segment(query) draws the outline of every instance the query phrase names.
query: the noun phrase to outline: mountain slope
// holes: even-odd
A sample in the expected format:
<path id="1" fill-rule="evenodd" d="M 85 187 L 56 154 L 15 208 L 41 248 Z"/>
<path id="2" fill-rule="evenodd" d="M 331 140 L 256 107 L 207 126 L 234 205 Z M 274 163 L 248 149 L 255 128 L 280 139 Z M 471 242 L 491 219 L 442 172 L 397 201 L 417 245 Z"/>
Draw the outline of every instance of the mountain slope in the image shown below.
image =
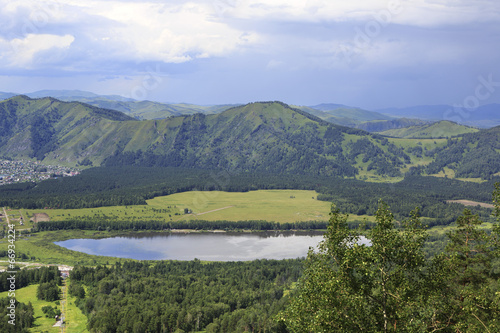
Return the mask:
<path id="1" fill-rule="evenodd" d="M 464 135 L 458 138 L 429 140 L 388 138 L 355 129 L 334 125 L 308 113 L 279 102 L 258 102 L 232 108 L 217 114 L 198 114 L 173 117 L 166 119 L 138 121 L 120 112 L 98 108 L 80 102 L 63 102 L 52 98 L 32 99 L 26 96 L 17 96 L 0 103 L 0 155 L 12 158 L 32 158 L 53 163 L 106 165 L 163 166 L 226 170 L 234 174 L 242 171 L 336 176 L 378 180 L 385 177 L 400 177 L 405 173 L 435 174 L 446 168 L 453 170 L 459 177 L 488 177 L 500 171 L 500 128 Z"/>
<path id="2" fill-rule="evenodd" d="M 373 174 L 401 175 L 398 169 L 411 159 L 399 149 L 380 137 L 375 137 L 363 131 L 332 125 L 312 115 L 279 102 L 252 103 L 212 115 L 197 114 L 157 120 L 137 121 L 119 112 L 100 109 L 77 102 L 68 103 L 49 98 L 31 99 L 25 96 L 19 96 L 0 103 L 1 122 L 0 154 L 9 157 L 32 157 L 49 162 L 80 164 L 87 159 L 94 164 L 121 165 L 174 166 L 231 170 L 300 173 L 354 177 L 359 171 L 357 159 Z"/>
<path id="3" fill-rule="evenodd" d="M 119 152 L 105 162 L 106 165 L 121 165 L 125 164 L 220 168 L 236 170 L 303 173 L 354 176 L 357 170 L 341 155 L 324 156 L 325 145 L 336 139 L 339 148 L 343 138 L 343 131 L 348 129 L 335 128 L 320 119 L 299 110 L 292 109 L 283 103 L 269 102 L 267 103 L 253 103 L 231 109 L 216 115 L 197 114 L 193 116 L 156 121 L 158 130 L 163 135 L 145 152 Z"/>
<path id="4" fill-rule="evenodd" d="M 428 124 L 431 122 L 417 119 L 399 118 L 398 119 L 386 120 L 376 120 L 364 122 L 356 126 L 358 128 L 370 132 L 381 132 L 393 129 L 397 129 L 420 125 Z"/>
<path id="5" fill-rule="evenodd" d="M 442 171 L 447 168 L 453 171 L 456 177 L 472 178 L 477 177 L 488 179 L 495 175 L 500 175 L 500 126 L 485 130 L 475 133 L 470 133 L 454 139 L 450 139 L 445 146 L 436 148 L 427 152 L 426 155 L 435 159 L 424 170 L 429 174 L 433 174 Z"/>
<path id="6" fill-rule="evenodd" d="M 205 106 L 182 103 L 173 104 L 150 101 L 139 101 L 129 98 L 117 95 L 98 95 L 92 92 L 76 90 L 43 90 L 27 94 L 28 97 L 37 98 L 52 97 L 62 101 L 72 102 L 76 101 L 88 104 L 101 108 L 116 110 L 127 114 L 138 119 L 159 119 L 182 115 L 188 115 L 198 113 L 218 113 L 237 105 L 215 105 Z"/>
<path id="7" fill-rule="evenodd" d="M 10 157 L 35 157 L 40 160 L 44 159 L 48 153 L 52 152 L 59 147 L 65 146 L 77 149 L 72 140 L 76 135 L 85 136 L 88 140 L 79 140 L 79 143 L 90 145 L 97 139 L 99 134 L 105 131 L 114 124 L 136 120 L 124 114 L 113 110 L 103 109 L 80 103 L 66 103 L 52 98 L 32 99 L 26 96 L 17 96 L 0 102 L 0 154 Z M 95 129 L 100 129 L 94 136 Z"/>
<path id="8" fill-rule="evenodd" d="M 295 106 L 299 109 L 314 115 L 324 120 L 334 124 L 355 128 L 357 128 L 363 123 L 369 121 L 389 120 L 393 118 L 376 112 L 364 110 L 359 108 L 345 106 L 338 104 L 322 104 L 314 106 Z"/>
<path id="9" fill-rule="evenodd" d="M 395 137 L 404 138 L 447 138 L 464 134 L 469 133 L 473 133 L 478 132 L 478 129 L 462 125 L 448 121 L 442 121 L 434 123 L 412 126 L 396 129 L 392 129 L 378 132 L 378 134 Z"/>

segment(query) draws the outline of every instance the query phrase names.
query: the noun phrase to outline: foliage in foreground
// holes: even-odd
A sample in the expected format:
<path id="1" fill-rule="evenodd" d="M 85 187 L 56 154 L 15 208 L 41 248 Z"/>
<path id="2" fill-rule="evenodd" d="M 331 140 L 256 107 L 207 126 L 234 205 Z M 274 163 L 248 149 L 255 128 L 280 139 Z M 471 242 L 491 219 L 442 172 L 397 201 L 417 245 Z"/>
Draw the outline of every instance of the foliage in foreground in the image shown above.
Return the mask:
<path id="1" fill-rule="evenodd" d="M 433 331 L 450 332 L 500 332 L 500 292 L 499 277 L 491 268 L 492 260 L 498 259 L 500 227 L 496 224 L 492 234 L 478 228 L 482 221 L 467 209 L 457 221 L 455 229 L 448 234 L 449 242 L 444 253 L 431 260 L 425 260 L 423 246 L 427 236 L 419 219 L 418 210 L 413 211 L 410 218 L 398 226 L 386 204 L 381 203 L 376 214 L 376 226 L 365 233 L 371 242 L 371 246 L 360 243 L 362 230 L 350 230 L 347 225 L 347 215 L 343 215 L 333 205 L 328 230 L 318 252 L 309 251 L 304 275 L 299 282 L 297 291 L 287 308 L 279 317 L 292 332 L 429 332 Z M 500 187 L 497 183 L 494 198 L 497 219 L 500 218 Z"/>

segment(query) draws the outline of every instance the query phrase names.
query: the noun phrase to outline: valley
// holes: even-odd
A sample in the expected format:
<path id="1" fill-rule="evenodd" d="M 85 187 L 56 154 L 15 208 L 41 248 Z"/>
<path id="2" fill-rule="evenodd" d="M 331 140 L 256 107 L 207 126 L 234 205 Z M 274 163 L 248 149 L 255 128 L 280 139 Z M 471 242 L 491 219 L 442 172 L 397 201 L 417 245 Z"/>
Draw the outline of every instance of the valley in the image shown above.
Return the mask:
<path id="1" fill-rule="evenodd" d="M 306 234 L 310 232 L 331 235 L 335 208 L 346 214 L 345 232 L 371 236 L 380 226 L 382 201 L 389 205 L 393 240 L 406 232 L 405 225 L 413 223 L 411 211 L 419 206 L 419 221 L 428 238 L 421 245 L 421 255 L 429 259 L 443 253 L 463 214 L 475 214 L 484 222 L 476 229 L 482 232 L 495 230 L 495 204 L 491 205 L 491 197 L 500 178 L 499 128 L 478 129 L 443 121 L 397 120 L 389 116 L 340 105 L 324 104 L 311 108 L 290 106 L 281 102 L 259 102 L 215 108 L 198 108 L 185 104 L 167 114 L 159 105 L 148 105 L 142 115 L 118 111 L 135 101 L 114 101 L 111 105 L 117 110 L 106 109 L 94 99 L 94 105 L 43 97 L 14 96 L 0 103 L 0 156 L 9 159 L 9 165 L 33 165 L 56 175 L 59 169 L 75 177 L 27 178 L 0 186 L 0 207 L 5 207 L 1 222 L 2 246 L 6 245 L 9 227 L 16 229 L 15 252 L 16 262 L 26 270 L 33 266 L 66 264 L 75 267 L 68 282 L 74 286 L 68 294 L 67 331 L 72 332 L 122 329 L 144 331 L 147 324 L 199 332 L 238 331 L 242 326 L 255 325 L 276 332 L 284 330 L 284 322 L 275 319 L 293 299 L 306 259 L 265 260 L 263 248 L 293 247 L 297 251 L 301 245 L 265 245 L 256 235 Z M 112 321 L 128 308 L 116 306 L 111 317 L 102 305 L 104 299 L 114 302 L 128 301 L 135 310 L 152 306 L 139 300 L 147 293 L 155 300 L 150 283 L 172 289 L 172 283 L 161 274 L 166 271 L 185 292 L 164 294 L 155 311 L 170 315 L 164 316 L 143 312 L 132 321 Z M 32 303 L 36 319 L 32 332 L 56 331 L 40 312 L 43 306 L 58 304 L 39 300 Z M 44 279 L 34 276 L 28 286 L 19 287 L 18 301 L 25 303 L 34 298 Z M 218 243 L 226 256 L 213 261 L 192 258 L 210 258 L 212 246 L 201 250 L 206 257 L 196 254 L 197 245 Z M 95 240 L 110 242 L 108 256 L 98 255 L 99 251 L 83 242 Z M 219 270 L 228 272 L 232 281 L 226 290 L 220 283 Z M 9 253 L 0 251 L 1 266 L 8 268 Z M 237 245 L 243 262 L 218 262 L 236 258 L 236 249 Z M 247 256 L 257 248 L 263 251 L 257 257 Z M 133 261 L 132 251 L 146 255 Z M 224 295 L 214 296 L 215 288 L 224 290 Z M 202 298 L 198 280 L 205 281 Z M 192 241 L 182 238 L 184 234 L 196 236 Z M 134 276 L 139 282 L 130 284 L 128 276 Z M 307 255 L 306 245 L 299 256 Z M 264 318 L 257 325 L 253 318 Z"/>

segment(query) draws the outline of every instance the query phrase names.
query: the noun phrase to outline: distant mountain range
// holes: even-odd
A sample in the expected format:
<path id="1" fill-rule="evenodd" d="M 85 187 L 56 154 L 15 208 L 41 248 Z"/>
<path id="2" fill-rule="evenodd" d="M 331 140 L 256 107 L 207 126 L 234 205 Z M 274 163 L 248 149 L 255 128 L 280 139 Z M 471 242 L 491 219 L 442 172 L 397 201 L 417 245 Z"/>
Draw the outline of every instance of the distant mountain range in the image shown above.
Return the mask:
<path id="1" fill-rule="evenodd" d="M 373 111 L 366 110 L 341 104 L 326 103 L 310 106 L 293 106 L 334 124 L 361 129 L 372 132 L 380 132 L 392 129 L 397 129 L 440 121 L 452 121 L 464 125 L 480 128 L 489 128 L 500 125 L 500 104 L 491 104 L 482 106 L 475 110 L 457 109 L 449 105 L 418 106 L 403 108 L 389 108 Z M 160 119 L 182 115 L 188 115 L 197 113 L 212 114 L 218 113 L 242 104 L 214 105 L 198 105 L 186 103 L 162 103 L 151 101 L 140 101 L 116 95 L 98 95 L 92 92 L 77 90 L 43 90 L 24 95 L 33 98 L 53 97 L 63 101 L 77 101 L 89 104 L 97 107 L 111 109 L 123 112 L 137 119 Z M 0 101 L 20 94 L 0 92 Z M 465 129 L 464 133 L 470 131 Z"/>
<path id="2" fill-rule="evenodd" d="M 500 125 L 500 104 L 487 104 L 474 109 L 469 109 L 462 107 L 456 107 L 449 105 L 427 105 L 402 108 L 390 108 L 377 110 L 377 112 L 390 115 L 394 117 L 405 117 L 416 118 L 426 120 L 439 121 L 444 120 L 451 121 L 465 125 L 483 128 L 488 128 Z"/>
<path id="3" fill-rule="evenodd" d="M 482 106 L 475 110 L 457 109 L 449 105 L 418 106 L 403 108 L 390 108 L 373 111 L 366 110 L 341 104 L 326 103 L 310 106 L 293 106 L 334 124 L 366 130 L 372 132 L 379 132 L 392 129 L 397 129 L 445 120 L 480 128 L 488 128 L 500 125 L 500 104 L 491 104 Z M 198 105 L 186 103 L 162 103 L 151 101 L 139 101 L 117 95 L 98 95 L 92 92 L 77 90 L 43 90 L 24 95 L 33 98 L 52 97 L 64 101 L 77 101 L 89 104 L 97 107 L 111 109 L 123 112 L 137 119 L 160 119 L 182 115 L 188 115 L 197 113 L 212 114 L 218 113 L 242 104 L 214 105 Z M 0 100 L 9 98 L 19 94 L 0 92 Z"/>
<path id="4" fill-rule="evenodd" d="M 437 122 L 431 122 L 420 124 L 407 126 L 407 127 L 394 128 L 383 131 L 375 131 L 379 134 L 386 136 L 402 138 L 448 138 L 461 135 L 467 133 L 475 133 L 479 131 L 479 129 L 462 125 L 448 121 L 439 121 Z"/>
<path id="5" fill-rule="evenodd" d="M 280 173 L 326 175 L 367 179 L 385 177 L 401 177 L 404 173 L 435 174 L 446 171 L 451 175 L 470 177 L 489 177 L 500 172 L 500 159 L 497 150 L 500 145 L 500 127 L 462 135 L 461 139 L 442 139 L 430 140 L 389 138 L 361 130 L 332 124 L 300 109 L 294 108 L 280 102 L 258 102 L 230 108 L 225 111 L 213 114 L 198 113 L 161 119 L 140 121 L 119 111 L 106 109 L 79 102 L 65 102 L 52 98 L 33 99 L 26 96 L 16 96 L 0 102 L 0 156 L 11 158 L 34 158 L 47 162 L 72 165 L 102 165 L 173 166 L 180 167 Z M 436 137 L 447 137 L 438 129 L 445 126 L 454 129 L 457 125 L 445 122 L 434 129 Z M 476 155 L 480 147 L 481 156 Z"/>

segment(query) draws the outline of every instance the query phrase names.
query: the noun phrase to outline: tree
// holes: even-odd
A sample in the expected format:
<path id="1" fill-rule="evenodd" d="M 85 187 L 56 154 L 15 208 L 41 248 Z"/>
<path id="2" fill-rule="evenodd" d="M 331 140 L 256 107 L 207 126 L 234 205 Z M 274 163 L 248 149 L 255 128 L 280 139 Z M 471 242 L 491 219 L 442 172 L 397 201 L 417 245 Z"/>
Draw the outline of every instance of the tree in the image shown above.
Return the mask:
<path id="1" fill-rule="evenodd" d="M 465 209 L 462 216 L 457 219 L 457 228 L 448 234 L 450 241 L 446 247 L 444 259 L 448 287 L 444 289 L 443 297 L 448 298 L 449 320 L 454 332 L 500 332 L 500 323 L 497 319 L 500 315 L 500 303 L 498 278 L 492 271 L 492 262 L 496 256 L 497 244 L 495 244 L 495 237 L 478 227 L 483 223 L 477 215 L 473 215 L 469 209 Z M 497 216 L 499 209 L 498 201 L 499 189 L 497 184 L 494 194 Z M 494 230 L 499 230 L 497 225 Z"/>
<path id="2" fill-rule="evenodd" d="M 333 205 L 327 231 L 317 253 L 310 249 L 306 262 L 305 272 L 289 305 L 280 317 L 292 332 L 360 332 L 389 332 L 403 330 L 411 332 L 421 332 L 436 326 L 431 305 L 435 293 L 433 280 L 434 276 L 430 273 L 422 248 L 427 235 L 419 219 L 418 209 L 412 211 L 411 216 L 397 228 L 392 214 L 385 203 L 380 202 L 376 215 L 376 225 L 365 233 L 371 244 L 362 244 L 361 239 L 362 229 L 350 230 L 347 224 L 347 215 L 340 214 L 339 210 Z"/>
<path id="3" fill-rule="evenodd" d="M 50 301 L 49 302 L 55 301 L 60 299 L 60 292 L 59 288 L 55 282 L 56 281 L 53 281 L 49 282 L 42 283 L 38 286 L 37 291 L 37 298 L 40 300 Z"/>

